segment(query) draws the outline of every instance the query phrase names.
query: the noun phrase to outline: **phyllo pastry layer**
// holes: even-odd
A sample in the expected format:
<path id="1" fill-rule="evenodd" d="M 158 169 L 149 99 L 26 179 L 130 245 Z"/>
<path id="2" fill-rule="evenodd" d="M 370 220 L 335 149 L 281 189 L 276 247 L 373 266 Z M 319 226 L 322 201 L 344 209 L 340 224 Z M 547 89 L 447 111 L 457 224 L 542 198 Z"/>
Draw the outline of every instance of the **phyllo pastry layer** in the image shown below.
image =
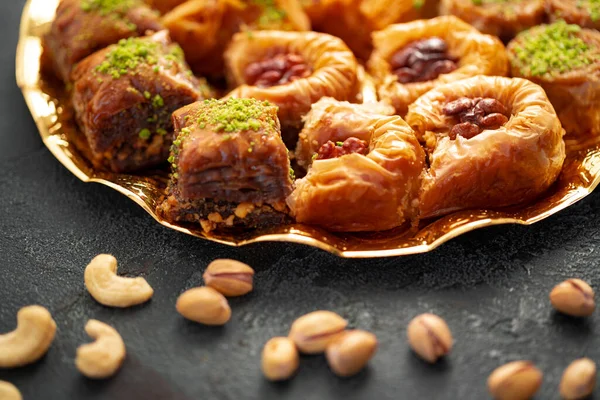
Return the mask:
<path id="1" fill-rule="evenodd" d="M 507 55 L 503 44 L 495 37 L 481 33 L 471 26 L 453 16 L 446 16 L 432 19 L 415 21 L 403 24 L 395 24 L 373 34 L 375 49 L 368 63 L 369 70 L 378 82 L 378 94 L 382 100 L 393 105 L 399 115 L 404 116 L 408 110 L 408 106 L 420 96 L 438 85 L 463 79 L 478 75 L 492 75 L 505 76 L 508 71 Z"/>
<path id="2" fill-rule="evenodd" d="M 158 14 L 152 10 L 141 0 L 60 0 L 50 31 L 44 38 L 44 46 L 56 74 L 65 82 L 70 82 L 70 75 L 75 64 L 95 52 L 117 42 L 121 39 L 145 35 L 146 31 L 160 31 L 161 27 Z"/>
<path id="3" fill-rule="evenodd" d="M 124 172 L 137 170 L 166 162 L 172 141 L 171 113 L 183 106 L 212 95 L 207 85 L 194 78 L 184 60 L 181 48 L 171 42 L 166 30 L 149 37 L 122 39 L 119 43 L 93 54 L 81 62 L 73 72 L 73 93 L 72 100 L 77 121 L 81 130 L 85 135 L 93 156 L 93 162 L 98 166 L 107 168 L 115 172 Z"/>
<path id="4" fill-rule="evenodd" d="M 279 107 L 278 115 L 281 123 L 284 140 L 289 146 L 295 145 L 304 115 L 309 111 L 312 104 L 326 95 L 341 100 L 349 100 L 356 95 L 358 85 L 357 78 L 357 63 L 353 54 L 340 39 L 326 34 L 310 32 L 258 31 L 250 35 L 243 33 L 236 34 L 225 55 L 228 77 L 232 86 L 237 87 L 227 96 L 238 98 L 253 98 L 270 101 Z"/>
<path id="5" fill-rule="evenodd" d="M 600 32 L 593 30 L 583 29 L 576 25 L 568 25 L 563 20 L 550 25 L 542 25 L 522 33 L 509 44 L 508 51 L 513 76 L 526 78 L 539 84 L 543 87 L 555 108 L 564 127 L 569 135 L 580 135 L 597 136 L 600 132 Z"/>
<path id="6" fill-rule="evenodd" d="M 547 15 L 549 15 L 551 23 L 552 22 L 563 20 L 570 24 L 576 24 L 585 28 L 600 30 L 600 0 L 546 0 Z"/>
<path id="7" fill-rule="evenodd" d="M 285 200 L 292 188 L 290 163 L 287 150 L 281 139 L 279 122 L 277 118 L 277 107 L 269 103 L 252 99 L 230 99 L 226 100 L 207 100 L 195 103 L 176 111 L 172 116 L 178 136 L 173 145 L 170 160 L 173 172 L 167 198 L 158 211 L 168 220 L 201 223 L 206 231 L 241 226 L 248 228 L 260 227 L 287 220 Z"/>
<path id="8" fill-rule="evenodd" d="M 251 35 L 253 30 L 296 30 L 301 31 L 310 30 L 310 23 L 298 0 L 188 0 L 172 10 L 164 16 L 163 22 L 170 31 L 173 39 L 181 45 L 185 52 L 188 61 L 195 72 L 202 75 L 223 76 L 224 65 L 223 54 L 233 35 L 242 30 Z"/>
<path id="9" fill-rule="evenodd" d="M 437 0 L 416 1 L 412 0 L 303 0 L 302 4 L 311 21 L 313 30 L 330 34 L 341 38 L 360 59 L 367 60 L 372 50 L 371 33 L 384 28 L 391 24 L 410 21 L 422 18 L 429 18 L 437 15 Z"/>
<path id="10" fill-rule="evenodd" d="M 406 120 L 425 144 L 429 159 L 429 168 L 424 178 L 419 207 L 421 218 L 433 217 L 464 209 L 488 209 L 513 205 L 533 200 L 551 186 L 560 173 L 565 157 L 564 131 L 552 105 L 541 87 L 525 79 L 478 76 L 469 79 L 439 86 L 421 97 L 411 105 Z"/>
<path id="11" fill-rule="evenodd" d="M 463 20 L 472 25 L 482 32 L 500 37 L 505 42 L 509 41 L 519 32 L 539 24 L 543 22 L 545 17 L 545 0 L 441 0 L 440 11 L 441 15 L 453 15 Z"/>
<path id="12" fill-rule="evenodd" d="M 389 116 L 384 108 L 384 114 L 377 114 L 372 105 L 358 105 L 355 120 L 345 118 L 349 115 L 347 104 L 340 103 L 338 107 L 342 112 L 338 114 L 333 112 L 337 105 L 330 100 L 326 100 L 332 108 L 326 118 L 331 118 L 329 137 L 335 138 L 336 142 L 329 140 L 320 147 L 306 177 L 297 181 L 295 189 L 287 202 L 297 222 L 320 226 L 332 231 L 379 231 L 391 229 L 416 220 L 420 181 L 425 162 L 425 155 L 411 128 L 398 116 Z M 326 136 L 326 125 L 320 127 L 321 135 Z M 321 113 L 318 105 L 315 113 Z"/>

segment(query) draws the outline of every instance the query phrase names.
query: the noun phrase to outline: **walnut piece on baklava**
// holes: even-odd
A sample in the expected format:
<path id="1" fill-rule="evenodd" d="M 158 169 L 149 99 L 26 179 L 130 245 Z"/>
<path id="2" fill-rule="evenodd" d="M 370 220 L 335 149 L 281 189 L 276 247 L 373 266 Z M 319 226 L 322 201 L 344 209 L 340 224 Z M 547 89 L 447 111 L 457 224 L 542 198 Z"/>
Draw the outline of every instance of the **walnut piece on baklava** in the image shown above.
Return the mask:
<path id="1" fill-rule="evenodd" d="M 262 228 L 288 221 L 285 199 L 292 190 L 291 170 L 287 150 L 281 139 L 279 122 L 277 118 L 277 107 L 268 102 L 251 99 L 229 99 L 225 100 L 207 100 L 194 103 L 175 112 L 172 118 L 178 136 L 174 142 L 169 160 L 172 165 L 171 179 L 165 201 L 158 207 L 158 214 L 167 221 L 197 223 L 206 231 L 223 230 L 235 228 Z"/>
<path id="2" fill-rule="evenodd" d="M 372 104 L 351 106 L 343 102 L 327 99 L 317 107 L 316 113 L 323 113 L 319 110 L 328 102 L 329 109 L 325 118 L 333 120 L 331 124 L 324 122 L 322 126 L 310 124 L 306 129 L 315 126 L 320 132 L 318 137 L 330 137 L 318 150 L 306 177 L 297 181 L 294 189 L 287 202 L 297 222 L 319 226 L 332 231 L 357 232 L 362 231 L 383 231 L 416 222 L 418 217 L 418 195 L 425 162 L 425 154 L 411 128 L 398 116 L 390 116 L 385 106 Z M 383 107 L 381 114 L 376 113 L 379 107 Z M 350 107 L 355 108 L 355 115 L 350 111 Z M 339 109 L 341 113 L 335 113 L 335 109 Z"/>
<path id="3" fill-rule="evenodd" d="M 568 135 L 580 135 L 597 136 L 600 132 L 600 32 L 567 24 L 563 20 L 552 24 L 535 27 L 522 33 L 509 44 L 508 51 L 513 76 L 523 77 L 539 84 L 543 87 L 555 108 Z"/>
<path id="4" fill-rule="evenodd" d="M 269 101 L 279 107 L 278 117 L 281 123 L 284 142 L 292 148 L 296 143 L 304 115 L 310 110 L 312 104 L 326 95 L 339 100 L 348 100 L 355 97 L 358 89 L 357 70 L 358 65 L 354 56 L 341 39 L 325 34 L 310 32 L 256 31 L 250 35 L 239 33 L 235 35 L 225 54 L 226 65 L 229 83 L 235 88 L 227 97 L 252 98 Z"/>
<path id="5" fill-rule="evenodd" d="M 70 82 L 70 74 L 75 65 L 86 57 L 97 51 L 117 42 L 121 39 L 145 35 L 146 31 L 157 31 L 161 29 L 158 14 L 145 5 L 143 0 L 61 0 L 49 32 L 44 38 L 44 50 L 56 75 L 66 83 Z"/>
<path id="6" fill-rule="evenodd" d="M 560 173 L 565 157 L 564 131 L 551 103 L 541 87 L 525 79 L 481 76 L 439 86 L 424 95 L 411 105 L 406 119 L 424 145 L 428 154 L 429 167 L 423 180 L 419 205 L 421 218 L 434 217 L 465 209 L 487 209 L 515 205 L 533 200 L 550 187 Z"/>
<path id="7" fill-rule="evenodd" d="M 600 0 L 546 0 L 546 8 L 551 22 L 563 20 L 570 24 L 575 24 L 585 28 L 600 30 Z"/>
<path id="8" fill-rule="evenodd" d="M 519 32 L 544 22 L 545 12 L 545 0 L 441 0 L 440 11 L 441 15 L 453 15 L 467 22 L 482 32 L 500 37 L 505 42 L 510 40 Z"/>
<path id="9" fill-rule="evenodd" d="M 133 171 L 157 165 L 167 160 L 172 140 L 173 129 L 171 119 L 172 112 L 199 99 L 210 97 L 211 92 L 206 83 L 195 78 L 184 60 L 181 48 L 170 41 L 168 31 L 162 31 L 148 37 L 123 39 L 117 44 L 95 53 L 79 63 L 73 72 L 73 86 L 72 101 L 78 125 L 85 136 L 93 157 L 92 162 L 98 167 L 103 167 L 116 172 Z"/>
<path id="10" fill-rule="evenodd" d="M 300 133 L 295 152 L 297 164 L 306 169 L 312 164 L 322 146 L 328 142 L 337 143 L 342 143 L 346 138 L 351 137 L 368 142 L 373 134 L 375 125 L 374 120 L 381 117 L 394 115 L 394 108 L 384 103 L 377 103 L 355 104 L 344 101 L 338 101 L 329 97 L 325 97 L 312 105 L 310 112 L 306 115 L 303 129 Z"/>
<path id="11" fill-rule="evenodd" d="M 310 29 L 310 21 L 297 0 L 190 0 L 173 9 L 163 17 L 163 22 L 170 32 L 174 40 L 181 45 L 192 68 L 197 74 L 218 77 L 222 76 L 224 68 L 223 54 L 233 35 L 238 32 L 244 30 L 249 36 L 253 30 L 295 30 L 302 31 Z"/>
<path id="12" fill-rule="evenodd" d="M 375 49 L 368 63 L 369 70 L 378 82 L 378 92 L 381 99 L 393 105 L 399 115 L 404 116 L 408 110 L 408 106 L 420 96 L 438 85 L 463 79 L 478 75 L 506 75 L 508 71 L 507 55 L 503 44 L 495 37 L 481 33 L 471 26 L 451 15 L 427 20 L 422 20 L 401 24 L 395 24 L 373 34 Z"/>

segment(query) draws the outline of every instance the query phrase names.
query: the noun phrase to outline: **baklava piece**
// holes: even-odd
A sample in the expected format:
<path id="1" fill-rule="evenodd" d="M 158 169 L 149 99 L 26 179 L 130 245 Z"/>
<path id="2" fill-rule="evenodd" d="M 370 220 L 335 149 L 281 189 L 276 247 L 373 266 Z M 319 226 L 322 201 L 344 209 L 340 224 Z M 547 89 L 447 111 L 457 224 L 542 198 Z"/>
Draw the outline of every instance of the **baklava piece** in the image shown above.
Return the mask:
<path id="1" fill-rule="evenodd" d="M 570 24 L 575 24 L 585 28 L 600 30 L 600 0 L 546 0 L 546 4 L 547 12 L 550 17 L 551 22 L 555 22 L 559 20 L 563 20 Z"/>
<path id="2" fill-rule="evenodd" d="M 357 106 L 357 112 L 352 120 L 345 118 L 350 115 L 345 104 L 336 105 L 332 103 L 331 107 L 339 107 L 343 113 L 328 115 L 334 121 L 329 127 L 329 137 L 336 138 L 336 142 L 329 140 L 320 147 L 306 177 L 297 181 L 293 192 L 287 202 L 297 222 L 319 226 L 332 231 L 352 232 L 389 230 L 410 223 L 416 223 L 418 216 L 418 194 L 425 161 L 425 154 L 411 128 L 398 116 L 386 116 L 387 110 L 378 115 L 373 106 Z M 322 134 L 326 135 L 327 127 L 320 127 Z"/>
<path id="3" fill-rule="evenodd" d="M 281 139 L 276 107 L 267 102 L 250 99 L 229 99 L 225 100 L 207 100 L 195 103 L 176 111 L 173 116 L 177 137 L 173 145 L 170 160 L 173 173 L 166 198 L 157 211 L 166 221 L 199 223 L 205 231 L 224 230 L 236 228 L 261 228 L 284 223 L 288 221 L 285 199 L 291 192 L 292 186 L 290 163 L 287 150 Z"/>
<path id="4" fill-rule="evenodd" d="M 190 0 L 175 8 L 164 16 L 163 22 L 170 31 L 173 39 L 181 45 L 192 68 L 196 73 L 205 76 L 222 77 L 224 68 L 223 53 L 235 33 L 244 30 L 246 35 L 252 35 L 252 30 L 295 30 L 299 31 L 310 30 L 310 23 L 298 0 Z"/>
<path id="5" fill-rule="evenodd" d="M 545 17 L 545 0 L 441 0 L 440 11 L 441 15 L 453 15 L 463 20 L 472 25 L 482 32 L 500 37 L 505 42 L 511 40 L 517 33 L 534 26 L 542 23 Z"/>
<path id="6" fill-rule="evenodd" d="M 49 33 L 44 37 L 44 49 L 56 75 L 66 83 L 70 82 L 70 75 L 73 68 L 77 63 L 93 53 L 117 42 L 121 39 L 145 35 L 147 31 L 158 31 L 162 29 L 158 18 L 158 14 L 145 5 L 143 0 L 61 0 Z"/>
<path id="7" fill-rule="evenodd" d="M 552 105 L 541 87 L 525 79 L 480 76 L 439 86 L 421 97 L 411 105 L 406 119 L 424 145 L 428 154 L 429 168 L 424 176 L 420 199 L 420 218 L 434 217 L 464 209 L 486 209 L 515 205 L 533 200 L 550 187 L 560 173 L 565 157 L 564 131 Z"/>
<path id="8" fill-rule="evenodd" d="M 325 34 L 310 32 L 256 31 L 251 36 L 241 32 L 235 35 L 225 54 L 228 77 L 231 86 L 236 87 L 227 97 L 252 98 L 269 101 L 279 107 L 278 115 L 282 126 L 282 134 L 286 145 L 293 147 L 298 139 L 298 134 L 302 126 L 302 119 L 310 109 L 313 103 L 326 96 L 341 100 L 349 100 L 356 96 L 358 87 L 356 58 L 341 39 Z"/>
<path id="9" fill-rule="evenodd" d="M 392 25 L 373 34 L 375 49 L 368 65 L 370 71 L 378 82 L 378 92 L 381 99 L 393 105 L 399 115 L 404 116 L 408 110 L 408 106 L 420 96 L 438 85 L 463 79 L 478 75 L 490 75 L 505 76 L 508 71 L 508 61 L 504 46 L 497 38 L 481 33 L 471 26 L 451 15 L 427 20 L 421 20 L 403 24 Z"/>
<path id="10" fill-rule="evenodd" d="M 305 169 L 309 167 L 323 145 L 328 142 L 341 143 L 347 138 L 351 137 L 368 142 L 373 134 L 374 128 L 374 120 L 381 117 L 394 115 L 395 110 L 391 106 L 381 103 L 354 104 L 326 97 L 311 106 L 311 111 L 306 115 L 304 127 L 300 134 L 295 153 L 297 163 Z"/>
<path id="11" fill-rule="evenodd" d="M 98 167 L 104 167 L 115 172 L 129 172 L 166 162 L 172 141 L 171 113 L 176 110 L 199 99 L 210 97 L 211 93 L 207 85 L 194 77 L 184 60 L 181 48 L 170 41 L 167 31 L 162 31 L 148 37 L 123 39 L 117 44 L 95 53 L 79 63 L 73 72 L 74 84 L 72 98 L 76 119 L 81 130 L 85 135 L 93 157 L 92 162 Z"/>
<path id="12" fill-rule="evenodd" d="M 569 135 L 584 135 L 595 136 L 600 134 L 600 32 L 593 30 L 583 29 L 576 25 L 568 25 L 563 20 L 550 25 L 542 25 L 522 33 L 509 44 L 508 50 L 513 76 L 523 77 L 538 83 L 543 87 L 555 108 L 564 127 Z"/>

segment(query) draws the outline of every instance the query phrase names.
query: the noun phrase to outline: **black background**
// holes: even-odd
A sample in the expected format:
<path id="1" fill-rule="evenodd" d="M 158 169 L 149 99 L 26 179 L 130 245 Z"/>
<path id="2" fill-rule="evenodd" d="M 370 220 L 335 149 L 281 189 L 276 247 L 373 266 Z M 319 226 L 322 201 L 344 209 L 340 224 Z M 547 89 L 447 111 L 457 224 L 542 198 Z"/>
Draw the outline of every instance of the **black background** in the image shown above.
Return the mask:
<path id="1" fill-rule="evenodd" d="M 0 333 L 14 329 L 17 309 L 30 304 L 42 304 L 50 310 L 58 324 L 57 336 L 47 356 L 32 366 L 14 370 L 0 370 L 0 378 L 17 384 L 26 400 L 105 399 L 487 399 L 486 378 L 499 364 L 518 359 L 531 359 L 544 371 L 544 382 L 538 398 L 558 398 L 557 389 L 562 371 L 571 360 L 585 355 L 600 362 L 597 316 L 581 321 L 553 313 L 547 297 L 552 286 L 566 278 L 579 277 L 599 287 L 598 252 L 600 194 L 593 195 L 565 211 L 531 227 L 506 226 L 477 231 L 461 237 L 426 255 L 373 260 L 343 260 L 316 249 L 290 244 L 262 244 L 237 249 L 221 246 L 171 231 L 159 225 L 132 202 L 107 187 L 80 182 L 60 165 L 43 146 L 14 79 L 14 63 L 20 13 L 25 0 L 2 0 L 0 8 Z M 381 348 L 368 369 L 351 379 L 336 379 L 321 356 L 303 357 L 298 377 L 286 384 L 270 384 L 262 378 L 259 368 L 262 345 L 272 336 L 286 334 L 293 319 L 316 308 L 335 311 L 347 318 L 352 326 L 376 333 Z M 183 290 L 202 284 L 201 273 L 211 260 L 222 257 L 235 258 L 251 264 L 257 271 L 255 292 L 231 302 L 234 317 L 224 328 L 209 328 L 186 322 L 175 311 L 175 301 Z M 100 307 L 84 290 L 83 269 L 97 253 L 113 253 L 120 262 L 120 273 L 145 276 L 156 292 L 150 303 L 123 311 Z M 80 376 L 73 363 L 77 346 L 89 341 L 82 328 L 90 317 L 112 324 L 125 339 L 129 354 L 118 376 L 99 383 Z M 446 319 L 455 336 L 455 346 L 450 358 L 431 367 L 420 361 L 407 349 L 405 329 L 411 318 L 422 312 L 434 312 Z"/>

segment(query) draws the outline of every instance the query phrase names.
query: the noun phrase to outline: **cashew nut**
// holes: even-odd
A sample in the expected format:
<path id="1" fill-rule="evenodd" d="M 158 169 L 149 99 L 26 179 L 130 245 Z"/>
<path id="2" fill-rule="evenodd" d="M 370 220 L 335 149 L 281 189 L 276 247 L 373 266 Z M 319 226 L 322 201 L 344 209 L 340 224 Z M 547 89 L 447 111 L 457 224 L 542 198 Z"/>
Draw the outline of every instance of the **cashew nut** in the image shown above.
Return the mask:
<path id="1" fill-rule="evenodd" d="M 48 310 L 40 306 L 34 305 L 20 309 L 17 315 L 17 327 L 14 331 L 0 336 L 0 368 L 11 368 L 23 366 L 33 363 L 41 358 L 48 350 L 55 336 L 56 330 L 56 324 Z"/>
<path id="2" fill-rule="evenodd" d="M 117 259 L 111 255 L 102 254 L 95 257 L 86 268 L 85 273 L 85 284 L 88 291 L 95 300 L 106 306 L 123 308 L 141 304 L 147 301 L 152 297 L 154 292 L 145 279 L 141 277 L 133 278 L 120 277 L 116 275 L 117 271 Z"/>
<path id="3" fill-rule="evenodd" d="M 22 396 L 19 390 L 12 384 L 8 382 L 2 381 L 0 381 L 0 399 L 5 400 L 22 400 Z"/>
<path id="4" fill-rule="evenodd" d="M 125 345 L 120 335 L 115 329 L 108 325 L 97 320 L 88 320 L 85 329 L 86 333 L 92 338 L 96 340 L 95 342 L 83 345 L 77 349 L 76 364 L 79 371 L 88 378 L 99 379 L 107 378 L 115 374 L 121 366 L 126 355 Z"/>

